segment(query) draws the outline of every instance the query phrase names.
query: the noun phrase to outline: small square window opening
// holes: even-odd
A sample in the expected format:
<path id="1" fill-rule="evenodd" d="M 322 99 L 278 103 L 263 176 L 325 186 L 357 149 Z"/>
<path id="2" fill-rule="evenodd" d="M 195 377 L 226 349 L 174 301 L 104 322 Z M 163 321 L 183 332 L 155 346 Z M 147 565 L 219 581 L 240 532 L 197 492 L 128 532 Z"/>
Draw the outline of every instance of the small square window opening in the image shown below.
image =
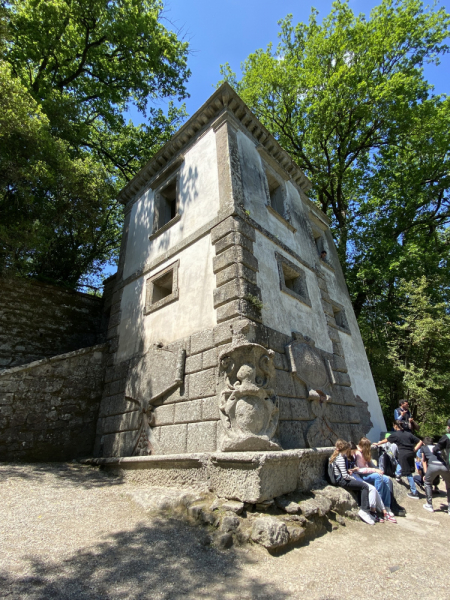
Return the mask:
<path id="1" fill-rule="evenodd" d="M 178 273 L 179 261 L 176 262 L 146 280 L 146 290 L 145 315 L 153 312 L 177 300 L 179 296 L 178 281 Z"/>
<path id="2" fill-rule="evenodd" d="M 153 304 L 172 294 L 173 286 L 173 271 L 170 272 L 157 279 L 153 280 L 152 284 L 153 284 L 151 303 Z"/>
<path id="3" fill-rule="evenodd" d="M 289 260 L 281 254 L 276 253 L 276 258 L 278 266 L 280 285 L 280 289 L 284 292 L 310 307 L 311 307 L 311 302 L 309 297 L 306 279 L 306 275 L 303 269 Z"/>
<path id="4" fill-rule="evenodd" d="M 333 305 L 332 304 L 334 318 L 338 328 L 346 332 L 346 333 L 350 333 L 349 327 L 344 308 L 341 306 Z"/>

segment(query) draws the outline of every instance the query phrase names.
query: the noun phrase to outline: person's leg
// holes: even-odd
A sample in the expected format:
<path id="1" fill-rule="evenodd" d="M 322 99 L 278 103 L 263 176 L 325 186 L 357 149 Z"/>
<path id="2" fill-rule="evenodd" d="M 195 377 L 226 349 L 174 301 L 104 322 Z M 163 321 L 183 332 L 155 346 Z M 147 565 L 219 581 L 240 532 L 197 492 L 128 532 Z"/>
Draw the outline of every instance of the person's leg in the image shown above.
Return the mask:
<path id="1" fill-rule="evenodd" d="M 354 491 L 361 491 L 361 507 L 365 512 L 369 511 L 369 486 L 363 481 L 359 479 L 351 479 L 340 485 Z"/>
<path id="2" fill-rule="evenodd" d="M 445 484 L 446 488 L 447 497 L 448 503 L 448 511 L 450 515 L 450 471 L 449 471 L 442 469 L 442 470 L 439 474 L 442 478 Z"/>
<path id="3" fill-rule="evenodd" d="M 411 495 L 418 497 L 418 494 L 416 486 L 414 480 L 413 476 L 410 474 L 411 475 L 407 475 L 407 477 L 410 487 L 410 491 Z"/>
<path id="4" fill-rule="evenodd" d="M 424 484 L 427 501 L 425 508 L 432 511 L 433 510 L 432 505 L 432 486 L 433 482 L 437 476 L 439 468 L 434 467 L 434 465 L 429 465 L 426 473 L 424 477 Z"/>
<path id="5" fill-rule="evenodd" d="M 381 478 L 381 491 L 379 492 L 382 500 L 388 512 L 390 512 L 391 504 L 391 500 L 390 481 L 387 476 L 383 475 Z"/>

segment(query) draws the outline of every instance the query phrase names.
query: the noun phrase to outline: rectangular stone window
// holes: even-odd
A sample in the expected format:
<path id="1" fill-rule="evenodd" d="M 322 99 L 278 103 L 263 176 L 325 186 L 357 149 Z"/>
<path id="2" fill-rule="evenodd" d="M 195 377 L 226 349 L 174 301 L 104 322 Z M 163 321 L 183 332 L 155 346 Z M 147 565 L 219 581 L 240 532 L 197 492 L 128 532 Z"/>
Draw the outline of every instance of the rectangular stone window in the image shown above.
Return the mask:
<path id="1" fill-rule="evenodd" d="M 278 267 L 280 284 L 280 290 L 295 298 L 299 301 L 311 307 L 311 303 L 307 287 L 305 271 L 300 267 L 292 262 L 282 255 L 278 253 L 275 253 Z"/>
<path id="2" fill-rule="evenodd" d="M 153 239 L 166 230 L 180 219 L 179 200 L 179 172 L 171 175 L 169 179 L 164 182 L 154 193 L 154 208 L 153 231 L 149 239 Z"/>
<path id="3" fill-rule="evenodd" d="M 292 231 L 294 232 L 297 230 L 291 225 L 289 213 L 286 203 L 286 185 L 284 179 L 273 169 L 265 163 L 263 163 L 266 181 L 267 207 L 270 212 L 280 221 Z"/>
<path id="4" fill-rule="evenodd" d="M 179 260 L 147 279 L 146 284 L 146 291 L 145 314 L 151 313 L 177 300 L 179 296 L 178 279 L 178 274 Z"/>
<path id="5" fill-rule="evenodd" d="M 331 301 L 333 311 L 333 315 L 338 329 L 348 334 L 351 334 L 344 308 L 342 305 L 334 301 Z"/>
<path id="6" fill-rule="evenodd" d="M 284 197 L 284 185 L 282 181 L 272 172 L 268 169 L 266 169 L 266 175 L 269 193 L 270 202 L 270 206 L 279 214 L 283 217 L 285 216 Z"/>

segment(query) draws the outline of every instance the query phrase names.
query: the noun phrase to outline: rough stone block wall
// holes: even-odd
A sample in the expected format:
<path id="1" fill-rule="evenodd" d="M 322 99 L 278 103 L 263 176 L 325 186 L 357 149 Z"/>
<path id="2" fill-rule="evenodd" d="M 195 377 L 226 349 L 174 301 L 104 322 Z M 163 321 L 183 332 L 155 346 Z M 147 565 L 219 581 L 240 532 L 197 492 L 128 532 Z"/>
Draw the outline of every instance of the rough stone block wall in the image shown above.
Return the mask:
<path id="1" fill-rule="evenodd" d="M 102 342 L 105 319 L 102 299 L 86 294 L 61 288 L 51 285 L 19 279 L 2 279 L 0 281 L 0 369 L 9 368 L 93 345 Z"/>
<path id="2" fill-rule="evenodd" d="M 92 455 L 99 408 L 102 392 L 106 344 L 79 350 L 52 358 L 5 370 L 0 375 L 0 460 L 57 461 Z"/>
<path id="3" fill-rule="evenodd" d="M 158 442 L 152 454 L 180 454 L 198 452 L 215 452 L 218 447 L 218 428 L 221 427 L 216 390 L 218 378 L 218 356 L 230 346 L 234 330 L 247 320 L 238 318 L 220 324 L 212 329 L 208 329 L 168 345 L 166 349 L 175 350 L 182 348 L 186 350 L 186 358 L 184 384 L 180 388 L 164 397 L 161 404 L 154 411 L 153 439 Z M 274 361 L 276 369 L 276 392 L 279 399 L 280 419 L 278 433 L 281 446 L 285 449 L 304 448 L 308 447 L 305 437 L 307 429 L 315 419 L 305 387 L 289 371 L 288 359 L 285 352 L 286 345 L 292 342 L 293 338 L 258 323 L 253 323 L 250 341 L 275 351 Z M 136 403 L 127 400 L 124 395 L 130 360 L 114 365 L 113 356 L 109 356 L 109 365 L 106 370 L 104 394 L 100 410 L 96 456 L 130 456 L 136 441 L 141 417 Z M 357 408 L 357 401 L 347 381 L 333 387 L 333 400 L 329 407 L 328 418 L 335 433 L 340 437 L 357 441 L 361 435 L 360 414 Z M 347 374 L 342 371 L 345 367 L 338 352 L 342 352 L 340 345 L 335 344 L 335 353 L 328 356 L 335 376 Z"/>

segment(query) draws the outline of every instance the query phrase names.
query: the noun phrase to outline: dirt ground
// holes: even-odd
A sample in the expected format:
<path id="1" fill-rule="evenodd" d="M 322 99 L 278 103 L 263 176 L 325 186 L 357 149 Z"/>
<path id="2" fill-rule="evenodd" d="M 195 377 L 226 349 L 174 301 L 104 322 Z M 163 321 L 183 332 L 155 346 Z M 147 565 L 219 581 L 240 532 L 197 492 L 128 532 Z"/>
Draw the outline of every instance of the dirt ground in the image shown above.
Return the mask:
<path id="1" fill-rule="evenodd" d="M 443 492 L 434 501 L 435 509 L 443 508 L 432 515 L 423 509 L 424 499 L 402 501 L 408 511 L 407 518 L 399 518 L 397 525 L 386 523 L 369 526 L 361 522 L 352 522 L 305 545 L 274 557 L 260 547 L 246 547 L 220 551 L 204 544 L 205 535 L 201 528 L 162 518 L 150 518 L 128 499 L 127 494 L 130 485 L 108 477 L 94 468 L 57 463 L 33 465 L 0 465 L 0 598 L 41 600 L 56 599 L 84 600 L 213 598 L 217 600 L 234 599 L 277 599 L 340 600 L 345 598 L 372 600 L 422 599 L 450 600 L 450 518 L 446 510 L 446 498 Z"/>

